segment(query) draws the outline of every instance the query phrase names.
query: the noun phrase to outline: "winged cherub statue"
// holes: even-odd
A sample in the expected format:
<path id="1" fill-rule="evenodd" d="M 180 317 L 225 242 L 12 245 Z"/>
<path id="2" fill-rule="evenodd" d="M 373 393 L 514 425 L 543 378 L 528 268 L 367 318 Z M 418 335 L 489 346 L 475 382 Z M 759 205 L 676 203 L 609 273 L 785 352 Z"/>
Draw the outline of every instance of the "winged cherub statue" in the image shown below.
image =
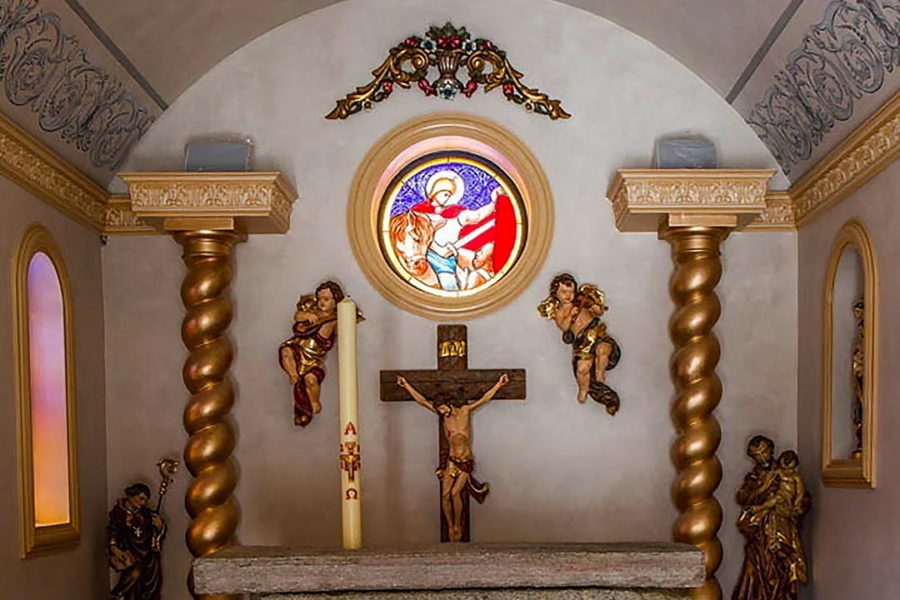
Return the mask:
<path id="1" fill-rule="evenodd" d="M 546 319 L 553 320 L 562 332 L 562 341 L 572 347 L 572 367 L 578 386 L 577 401 L 584 404 L 588 397 L 605 406 L 608 413 L 613 416 L 620 408 L 620 397 L 606 382 L 606 372 L 617 365 L 621 357 L 621 350 L 616 340 L 608 333 L 606 324 L 600 319 L 608 309 L 603 292 L 595 285 L 583 283 L 580 287 L 571 273 L 563 273 L 554 277 L 549 287 L 549 294 L 538 306 L 538 313 Z"/>

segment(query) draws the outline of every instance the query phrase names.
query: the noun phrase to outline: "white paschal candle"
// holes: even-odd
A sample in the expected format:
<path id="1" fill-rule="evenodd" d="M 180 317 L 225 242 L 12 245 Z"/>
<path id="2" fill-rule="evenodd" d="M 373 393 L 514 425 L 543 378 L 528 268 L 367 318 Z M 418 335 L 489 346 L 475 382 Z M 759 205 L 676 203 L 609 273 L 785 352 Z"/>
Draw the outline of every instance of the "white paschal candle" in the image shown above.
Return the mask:
<path id="1" fill-rule="evenodd" d="M 341 444 L 340 448 L 341 460 L 341 487 L 342 511 L 343 548 L 349 550 L 359 549 L 362 545 L 361 518 L 361 501 L 359 439 L 357 354 L 357 307 L 348 297 L 338 304 L 338 342 Z"/>

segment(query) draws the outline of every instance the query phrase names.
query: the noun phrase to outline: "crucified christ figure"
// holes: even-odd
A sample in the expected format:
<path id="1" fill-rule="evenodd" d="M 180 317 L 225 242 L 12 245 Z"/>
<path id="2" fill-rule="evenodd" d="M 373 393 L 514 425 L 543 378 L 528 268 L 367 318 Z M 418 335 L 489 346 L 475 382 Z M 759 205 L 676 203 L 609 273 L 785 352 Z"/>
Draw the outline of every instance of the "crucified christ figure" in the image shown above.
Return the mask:
<path id="1" fill-rule="evenodd" d="M 397 376 L 397 384 L 408 392 L 417 403 L 439 415 L 443 432 L 448 442 L 449 454 L 446 459 L 442 456 L 441 464 L 436 472 L 441 482 L 441 503 L 445 519 L 448 525 L 450 541 L 455 543 L 463 539 L 463 511 L 465 494 L 470 493 L 480 504 L 489 491 L 489 486 L 478 481 L 473 475 L 475 464 L 471 441 L 471 412 L 490 401 L 502 387 L 509 382 L 509 376 L 504 373 L 497 381 L 482 397 L 469 404 L 460 393 L 455 397 L 445 394 L 438 394 L 433 401 L 429 400 L 416 389 L 402 376 Z"/>

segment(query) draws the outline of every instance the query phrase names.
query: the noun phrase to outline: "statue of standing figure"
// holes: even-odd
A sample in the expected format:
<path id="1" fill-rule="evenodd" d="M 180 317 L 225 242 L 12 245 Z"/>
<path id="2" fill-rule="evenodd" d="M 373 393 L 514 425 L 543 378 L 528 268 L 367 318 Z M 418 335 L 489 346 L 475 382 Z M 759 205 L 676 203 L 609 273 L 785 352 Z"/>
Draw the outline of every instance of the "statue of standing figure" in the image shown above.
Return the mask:
<path id="1" fill-rule="evenodd" d="M 855 445 L 850 458 L 857 459 L 862 459 L 863 437 L 863 410 L 865 363 L 864 338 L 864 300 L 859 300 L 853 306 L 853 313 L 856 323 L 855 330 L 855 337 L 852 349 L 851 378 L 851 384 L 854 396 L 852 402 L 852 420 Z"/>
<path id="2" fill-rule="evenodd" d="M 615 415 L 621 405 L 618 393 L 606 384 L 606 372 L 617 365 L 621 357 L 621 350 L 616 340 L 608 333 L 606 324 L 600 319 L 608 309 L 603 292 L 596 285 L 584 284 L 579 287 L 575 277 L 568 272 L 555 276 L 549 287 L 549 294 L 538 306 L 538 313 L 546 319 L 553 320 L 561 331 L 563 342 L 572 346 L 572 367 L 578 386 L 577 401 L 583 404 L 588 397 L 605 406 L 609 415 Z"/>
<path id="3" fill-rule="evenodd" d="M 470 403 L 461 395 L 454 397 L 441 393 L 433 400 L 429 400 L 414 387 L 402 376 L 397 376 L 397 384 L 408 392 L 417 403 L 438 415 L 443 433 L 448 441 L 449 453 L 445 458 L 442 453 L 439 467 L 436 473 L 441 482 L 441 501 L 444 517 L 448 525 L 450 542 L 458 542 L 463 540 L 464 529 L 463 520 L 464 496 L 469 493 L 477 502 L 482 503 L 489 491 L 489 484 L 478 481 L 473 474 L 475 466 L 474 454 L 472 450 L 471 413 L 491 400 L 501 388 L 509 382 L 509 376 L 504 373 L 491 388 L 486 391 L 480 398 Z"/>
<path id="4" fill-rule="evenodd" d="M 800 585 L 808 580 L 807 565 L 801 542 L 800 531 L 803 518 L 810 508 L 810 499 L 798 471 L 799 459 L 796 453 L 790 450 L 782 452 L 776 461 L 774 457 L 775 446 L 773 440 L 757 434 L 748 443 L 747 454 L 755 463 L 752 471 L 746 475 L 743 483 L 735 496 L 742 509 L 737 526 L 746 539 L 744 560 L 740 577 L 732 596 L 733 600 L 797 600 Z"/>
<path id="5" fill-rule="evenodd" d="M 125 487 L 125 497 L 119 499 L 109 514 L 107 529 L 107 542 L 109 557 L 109 565 L 119 576 L 109 593 L 112 600 L 160 600 L 162 587 L 162 567 L 161 558 L 162 544 L 167 531 L 166 525 L 160 514 L 163 500 L 170 484 L 174 481 L 173 474 L 178 471 L 179 461 L 172 459 L 164 459 L 157 463 L 162 479 L 155 508 L 150 508 L 151 491 L 148 485 L 139 482 Z"/>

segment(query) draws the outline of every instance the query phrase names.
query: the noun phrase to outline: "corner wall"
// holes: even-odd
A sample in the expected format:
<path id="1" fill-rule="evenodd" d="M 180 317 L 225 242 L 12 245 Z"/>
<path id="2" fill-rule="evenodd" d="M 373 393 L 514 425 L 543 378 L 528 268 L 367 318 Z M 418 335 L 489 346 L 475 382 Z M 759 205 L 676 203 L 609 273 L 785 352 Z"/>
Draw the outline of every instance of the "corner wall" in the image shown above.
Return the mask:
<path id="1" fill-rule="evenodd" d="M 813 497 L 813 508 L 806 526 L 807 551 L 812 562 L 812 582 L 805 594 L 818 600 L 842 600 L 849 598 L 872 600 L 892 600 L 897 597 L 895 579 L 900 563 L 900 519 L 896 516 L 900 502 L 900 435 L 900 407 L 895 392 L 900 388 L 900 318 L 895 307 L 900 300 L 900 236 L 898 232 L 900 213 L 897 192 L 900 187 L 900 162 L 895 162 L 847 199 L 817 217 L 799 232 L 799 381 L 798 436 L 803 476 Z M 824 291 L 825 277 L 833 241 L 843 224 L 854 217 L 864 224 L 871 237 L 880 277 L 878 299 L 880 329 L 879 333 L 878 430 L 876 434 L 877 460 L 876 466 L 877 490 L 824 488 L 820 476 L 823 329 Z"/>
<path id="2" fill-rule="evenodd" d="M 102 280 L 99 235 L 65 216 L 4 177 L 0 177 L 0 329 L 0 596 L 14 600 L 41 600 L 45 599 L 94 600 L 108 596 L 105 539 L 107 515 L 106 430 Z M 18 246 L 27 227 L 36 222 L 46 226 L 59 246 L 71 284 L 75 363 L 81 522 L 81 538 L 78 547 L 24 560 L 19 558 L 19 513 L 18 506 L 15 368 L 13 349 L 13 310 L 10 283 Z"/>

